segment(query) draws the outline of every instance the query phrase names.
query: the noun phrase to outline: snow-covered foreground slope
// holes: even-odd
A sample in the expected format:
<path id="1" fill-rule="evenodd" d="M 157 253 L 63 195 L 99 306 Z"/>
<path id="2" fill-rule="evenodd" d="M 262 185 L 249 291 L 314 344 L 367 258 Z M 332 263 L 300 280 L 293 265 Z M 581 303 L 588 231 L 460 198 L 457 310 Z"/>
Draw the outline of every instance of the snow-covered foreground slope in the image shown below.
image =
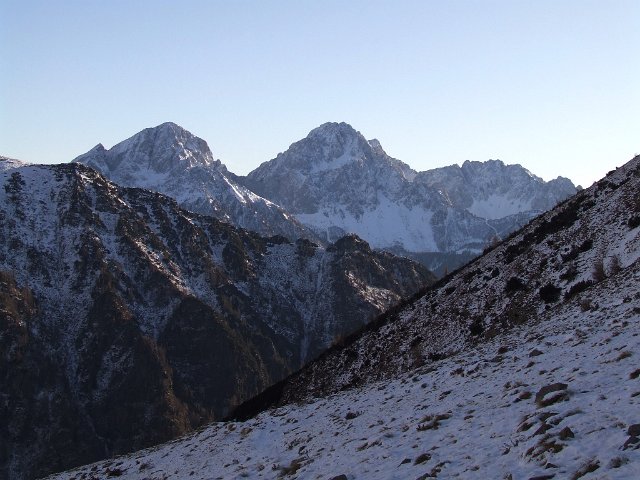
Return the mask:
<path id="1" fill-rule="evenodd" d="M 444 478 L 487 479 L 576 478 L 623 479 L 640 478 L 640 371 L 638 359 L 640 348 L 640 270 L 639 263 L 602 283 L 590 293 L 597 308 L 585 311 L 578 303 L 571 303 L 540 320 L 388 381 L 380 382 L 301 405 L 290 405 L 271 410 L 245 422 L 215 423 L 190 436 L 168 444 L 52 477 L 57 479 L 122 478 L 178 478 L 215 479 L 250 478 L 387 479 Z"/>

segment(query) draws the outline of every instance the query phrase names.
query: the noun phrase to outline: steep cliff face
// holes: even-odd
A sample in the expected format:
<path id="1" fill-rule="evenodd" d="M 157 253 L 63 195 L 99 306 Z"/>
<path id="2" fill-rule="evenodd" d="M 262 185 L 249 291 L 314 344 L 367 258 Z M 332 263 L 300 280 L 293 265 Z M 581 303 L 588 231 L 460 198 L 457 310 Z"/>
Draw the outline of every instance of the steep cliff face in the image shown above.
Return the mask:
<path id="1" fill-rule="evenodd" d="M 82 163 L 97 170 L 111 180 L 123 186 L 145 188 L 165 194 L 177 200 L 182 207 L 194 212 L 212 216 L 236 226 L 248 229 L 267 236 L 279 234 L 293 239 L 302 238 L 316 239 L 315 235 L 275 204 L 255 194 L 236 182 L 234 177 L 219 160 L 215 160 L 207 143 L 178 125 L 168 122 L 153 128 L 148 128 L 106 150 L 101 143 L 88 152 L 77 157 L 73 162 Z"/>
<path id="2" fill-rule="evenodd" d="M 518 165 L 506 165 L 499 161 L 473 162 L 417 173 L 407 165 L 387 155 L 377 140 L 368 141 L 347 123 L 327 123 L 311 131 L 307 137 L 291 145 L 289 149 L 272 160 L 264 163 L 243 179 L 245 186 L 279 204 L 323 238 L 334 240 L 347 233 L 355 233 L 375 247 L 409 255 L 435 267 L 445 264 L 455 265 L 479 253 L 495 237 L 502 238 L 534 217 L 575 193 L 576 189 L 568 179 L 559 178 L 547 183 Z"/>
<path id="3" fill-rule="evenodd" d="M 4 411 L 12 414 L 0 441 L 0 461 L 3 477 L 30 477 L 167 440 L 227 413 L 229 409 L 294 370 L 326 348 L 334 338 L 349 333 L 403 297 L 410 295 L 434 278 L 425 268 L 411 261 L 373 252 L 359 239 L 346 239 L 326 249 L 303 239 L 292 243 L 283 237 L 265 238 L 219 221 L 182 210 L 173 199 L 145 190 L 118 187 L 90 168 L 77 164 L 38 167 L 4 159 L 0 160 L 0 259 L 1 341 L 0 377 Z"/>

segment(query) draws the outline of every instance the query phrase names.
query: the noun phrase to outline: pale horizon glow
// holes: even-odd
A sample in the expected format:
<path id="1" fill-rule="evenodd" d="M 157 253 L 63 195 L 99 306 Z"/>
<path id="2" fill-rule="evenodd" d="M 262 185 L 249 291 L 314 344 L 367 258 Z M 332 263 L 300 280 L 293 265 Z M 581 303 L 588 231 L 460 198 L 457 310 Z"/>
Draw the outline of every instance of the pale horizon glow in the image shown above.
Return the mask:
<path id="1" fill-rule="evenodd" d="M 369 139 L 377 137 L 388 154 L 418 170 L 491 159 L 520 164 L 546 181 L 562 175 L 585 187 L 640 152 L 640 95 L 636 79 L 640 77 L 640 1 L 548 0 L 521 2 L 509 0 L 409 1 L 231 1 L 138 2 L 69 0 L 64 2 L 0 0 L 0 154 L 34 163 L 66 163 L 101 142 L 108 148 L 145 128 L 171 120 L 207 141 L 213 152 L 233 172 L 244 175 L 327 121 L 347 122 Z"/>

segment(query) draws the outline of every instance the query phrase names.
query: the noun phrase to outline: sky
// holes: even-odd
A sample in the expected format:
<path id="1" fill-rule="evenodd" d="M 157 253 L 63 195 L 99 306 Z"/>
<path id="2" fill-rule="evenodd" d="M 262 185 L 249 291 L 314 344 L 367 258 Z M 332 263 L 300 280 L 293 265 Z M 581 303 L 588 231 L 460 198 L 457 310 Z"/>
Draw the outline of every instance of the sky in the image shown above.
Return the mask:
<path id="1" fill-rule="evenodd" d="M 35 163 L 65 163 L 101 142 L 108 148 L 145 128 L 172 120 L 205 140 L 231 171 L 243 175 L 273 157 L 326 121 L 346 121 L 369 138 L 378 138 L 387 152 L 420 171 L 470 160 L 502 159 L 505 163 L 518 163 L 547 180 L 562 175 L 585 187 L 640 152 L 640 0 L 607 0 L 410 0 L 281 0 L 170 1 L 164 0 L 56 1 L 0 0 L 0 154 Z"/>

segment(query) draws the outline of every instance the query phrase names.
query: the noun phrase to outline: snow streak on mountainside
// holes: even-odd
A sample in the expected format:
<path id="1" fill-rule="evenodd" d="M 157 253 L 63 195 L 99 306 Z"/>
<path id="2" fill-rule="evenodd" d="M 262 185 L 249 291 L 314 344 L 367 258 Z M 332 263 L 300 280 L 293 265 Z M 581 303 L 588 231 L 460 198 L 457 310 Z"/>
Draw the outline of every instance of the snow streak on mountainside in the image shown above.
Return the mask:
<path id="1" fill-rule="evenodd" d="M 282 235 L 293 239 L 302 238 L 315 239 L 314 235 L 275 204 L 253 193 L 233 180 L 233 176 L 219 160 L 215 160 L 206 142 L 174 123 L 165 123 L 153 128 L 148 128 L 107 150 L 100 144 L 73 160 L 96 169 L 119 185 L 145 188 L 165 194 L 177 200 L 182 207 L 195 212 L 213 216 L 234 225 L 266 235 Z"/>
<path id="2" fill-rule="evenodd" d="M 368 241 L 373 247 L 411 253 L 480 253 L 493 237 L 503 237 L 535 216 L 575 193 L 576 189 L 568 179 L 560 178 L 547 183 L 518 165 L 504 165 L 501 161 L 466 162 L 461 166 L 452 166 L 424 172 L 416 172 L 407 165 L 387 155 L 377 140 L 368 141 L 348 124 L 327 123 L 315 129 L 304 139 L 292 144 L 288 150 L 250 173 L 243 181 L 247 187 L 282 206 L 323 237 L 332 240 L 348 232 L 355 233 Z"/>
<path id="3" fill-rule="evenodd" d="M 180 209 L 175 201 L 152 191 L 119 187 L 83 164 L 38 166 L 0 159 L 0 417 L 7 420 L 0 423 L 0 478 L 27 478 L 164 441 L 226 414 L 230 408 L 267 387 L 318 354 L 337 337 L 343 336 L 434 279 L 430 273 L 415 262 L 372 251 L 364 241 L 349 236 L 324 249 L 306 240 L 291 242 L 283 237 L 265 238 L 214 219 Z"/>
<path id="4" fill-rule="evenodd" d="M 51 480 L 119 477 L 125 479 L 172 478 L 214 479 L 268 479 L 273 478 L 371 480 L 446 478 L 451 479 L 640 479 L 640 372 L 637 359 L 640 349 L 640 262 L 631 265 L 587 291 L 597 308 L 583 309 L 579 302 L 568 302 L 515 329 L 448 358 L 418 368 L 387 381 L 382 381 L 299 405 L 282 406 L 243 422 L 215 423 L 190 436 L 171 443 L 54 476 Z"/>

